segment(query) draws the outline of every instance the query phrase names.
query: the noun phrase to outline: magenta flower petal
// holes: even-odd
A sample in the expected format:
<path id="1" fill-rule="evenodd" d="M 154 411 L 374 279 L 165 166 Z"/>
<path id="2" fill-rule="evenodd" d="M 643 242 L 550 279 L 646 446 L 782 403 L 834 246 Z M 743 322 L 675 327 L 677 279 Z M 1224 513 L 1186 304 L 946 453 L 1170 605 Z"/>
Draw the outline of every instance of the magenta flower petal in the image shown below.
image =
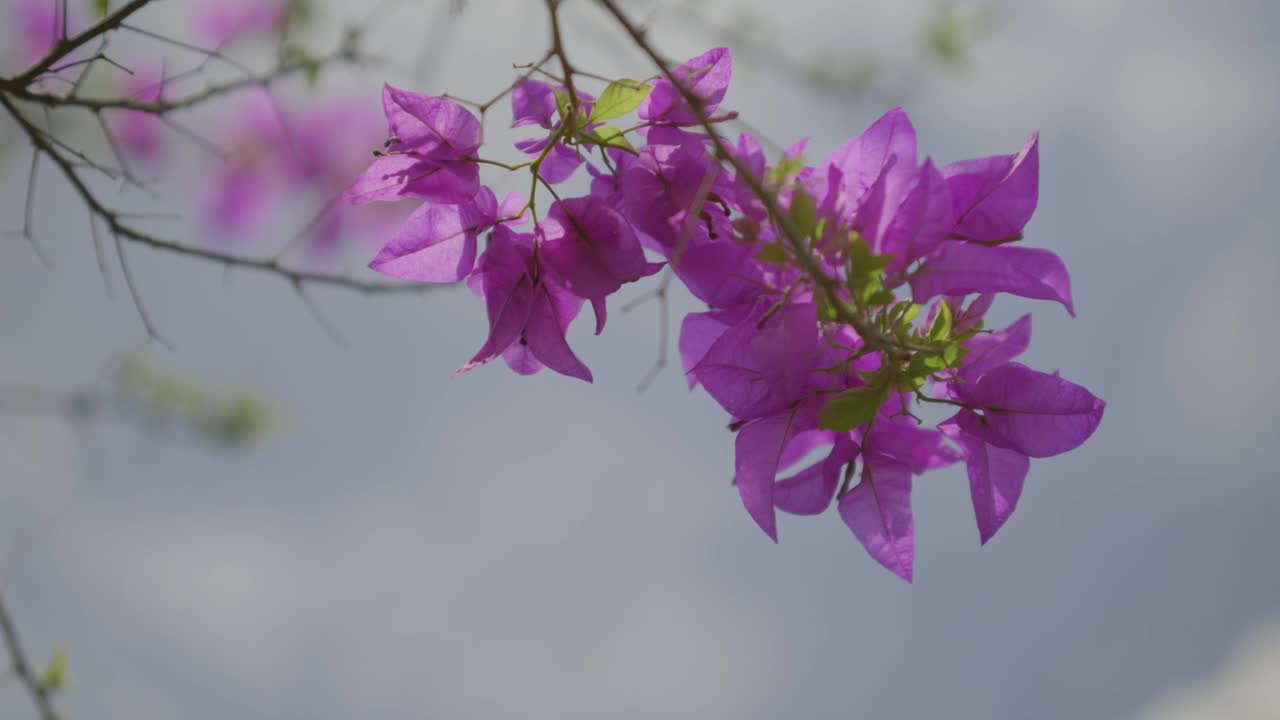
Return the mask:
<path id="1" fill-rule="evenodd" d="M 948 186 L 930 159 L 926 161 L 915 182 L 889 222 L 886 230 L 875 248 L 877 254 L 891 254 L 896 258 L 887 268 L 888 275 L 892 276 L 917 259 L 927 255 L 940 245 L 950 231 L 952 223 L 952 203 Z"/>
<path id="2" fill-rule="evenodd" d="M 1087 390 L 1056 375 L 1039 372 L 1017 363 L 1011 363 L 989 370 L 976 384 L 956 387 L 957 396 L 971 407 L 984 410 L 985 425 L 991 432 L 990 441 L 1002 447 L 1019 451 L 1031 457 L 1049 457 L 1072 450 L 1087 440 L 1097 428 L 1105 409 L 1105 402 L 1094 396 Z"/>
<path id="3" fill-rule="evenodd" d="M 865 460 L 861 481 L 839 500 L 838 509 L 841 518 L 876 561 L 908 582 L 912 582 L 914 549 L 913 522 L 910 500 L 912 474 L 909 469 L 896 463 L 875 459 L 874 454 L 868 465 Z"/>
<path id="4" fill-rule="evenodd" d="M 556 103 L 551 88 L 546 84 L 539 81 L 525 78 L 511 90 L 511 100 L 513 115 L 512 128 L 535 124 L 545 129 L 551 129 L 553 125 L 553 117 L 556 112 Z"/>
<path id="5" fill-rule="evenodd" d="M 572 351 L 565 337 L 565 329 L 581 305 L 579 300 L 574 308 L 574 300 L 558 297 L 544 283 L 535 288 L 533 303 L 521 342 L 527 344 L 534 356 L 547 367 L 559 373 L 589 382 L 593 381 L 592 373 Z"/>
<path id="6" fill-rule="evenodd" d="M 478 170 L 474 163 L 455 163 L 442 165 L 424 161 L 412 155 L 394 154 L 376 157 L 371 165 L 350 186 L 343 195 L 345 201 L 354 204 L 363 204 L 371 202 L 389 202 L 411 197 L 446 203 L 464 201 L 474 197 L 480 188 Z"/>
<path id="7" fill-rule="evenodd" d="M 726 94 L 732 71 L 732 58 L 728 48 L 723 47 L 710 50 L 689 60 L 673 70 L 672 75 L 702 103 L 703 110 L 709 115 L 713 113 Z M 639 117 L 646 120 L 667 122 L 683 125 L 693 125 L 698 123 L 697 116 L 685 101 L 679 91 L 667 78 L 663 77 L 654 82 L 652 91 L 641 104 L 637 111 Z"/>
<path id="8" fill-rule="evenodd" d="M 480 258 L 471 280 L 479 282 L 486 305 L 490 326 L 490 331 L 485 343 L 476 354 L 458 373 L 466 372 L 499 356 L 510 346 L 518 341 L 528 320 L 533 303 L 534 287 L 529 270 L 532 252 L 530 248 L 519 242 L 509 230 L 500 225 L 495 231 L 494 240 Z"/>
<path id="9" fill-rule="evenodd" d="M 571 293 L 583 299 L 602 298 L 618 290 L 622 284 L 636 280 L 652 272 L 632 227 L 619 212 L 597 198 L 589 196 L 553 203 L 546 217 L 539 226 L 542 236 L 539 248 L 541 261 L 552 276 Z"/>
<path id="10" fill-rule="evenodd" d="M 831 452 L 828 457 L 792 476 L 775 482 L 773 493 L 773 500 L 776 508 L 795 515 L 814 515 L 825 511 L 834 498 L 844 466 L 857 456 L 860 447 L 849 438 L 846 432 L 837 436 Z"/>
<path id="11" fill-rule="evenodd" d="M 743 319 L 749 311 L 749 307 L 740 306 L 732 308 L 701 313 L 690 313 L 686 315 L 682 324 L 679 342 L 679 351 L 690 389 L 694 388 L 698 382 L 694 369 L 712 346 L 724 333 Z"/>
<path id="12" fill-rule="evenodd" d="M 705 243 L 687 248 L 672 265 L 674 272 L 694 295 L 711 307 L 727 307 L 748 303 L 761 293 L 764 283 L 759 265 L 751 261 L 757 249 L 732 241 Z"/>
<path id="13" fill-rule="evenodd" d="M 945 442 L 944 437 L 940 432 L 919 427 L 913 422 L 895 422 L 882 420 L 875 424 L 870 435 L 863 444 L 867 447 L 874 448 L 874 454 L 881 459 L 903 466 L 915 474 L 921 474 L 929 470 L 941 468 L 957 462 L 960 458 Z"/>
<path id="14" fill-rule="evenodd" d="M 413 212 L 398 233 L 382 249 L 368 267 L 386 275 L 408 280 L 449 283 L 465 279 L 471 272 L 476 256 L 477 234 L 490 224 L 493 219 L 470 204 L 447 205 L 426 203 Z"/>
<path id="15" fill-rule="evenodd" d="M 1030 465 L 1030 457 L 1015 450 L 1002 448 L 988 443 L 984 438 L 988 433 L 981 419 L 968 410 L 963 410 L 940 425 L 940 429 L 959 445 L 964 456 L 970 483 L 971 496 L 982 544 L 987 543 L 1014 512 Z"/>
<path id="16" fill-rule="evenodd" d="M 449 99 L 424 95 L 384 85 L 383 98 L 384 109 L 390 130 L 395 140 L 394 149 L 413 150 L 417 155 L 439 161 L 455 160 L 475 152 L 482 142 L 482 128 L 478 119 L 464 107 Z"/>
<path id="17" fill-rule="evenodd" d="M 812 367 L 818 355 L 816 309 L 813 304 L 789 304 L 771 314 L 763 325 L 758 326 L 768 309 L 766 303 L 761 303 L 753 312 L 718 338 L 691 372 L 715 400 L 735 418 L 749 419 L 775 413 L 799 399 L 805 390 Z"/>
<path id="18" fill-rule="evenodd" d="M 573 174 L 584 162 L 576 150 L 558 143 L 544 159 L 538 170 L 538 175 L 547 182 L 551 184 L 558 184 L 570 178 Z"/>
<path id="19" fill-rule="evenodd" d="M 1008 246 L 990 247 L 966 242 L 948 241 L 925 260 L 922 269 L 911 281 L 914 300 L 919 303 L 939 295 L 960 295 L 972 293 L 1005 292 L 1027 298 L 1058 301 L 1074 316 L 1070 280 L 1065 266 L 1055 253 L 1043 249 Z"/>
<path id="20" fill-rule="evenodd" d="M 1023 353 L 1029 345 L 1031 334 L 1031 315 L 1026 313 L 1004 330 L 979 334 L 964 344 L 970 352 L 964 357 L 961 375 L 967 380 L 975 381 L 990 369 L 1004 365 Z"/>
<path id="21" fill-rule="evenodd" d="M 816 428 L 820 401 L 808 400 L 794 408 L 749 422 L 739 430 L 735 443 L 735 482 L 744 505 L 750 515 L 767 535 L 776 542 L 777 533 L 773 494 L 777 472 L 786 448 L 799 434 Z"/>
<path id="22" fill-rule="evenodd" d="M 1038 199 L 1038 134 L 1033 134 L 1021 151 L 1015 155 L 997 156 L 962 161 L 943 167 L 942 172 L 953 195 L 955 220 L 954 234 L 964 239 L 988 243 L 999 243 L 1019 239 L 1025 226 L 1034 213 Z"/>
<path id="23" fill-rule="evenodd" d="M 841 185 L 850 205 L 845 209 L 850 213 L 855 210 L 861 199 L 882 174 L 891 162 L 896 164 L 894 184 L 909 178 L 917 166 L 917 150 L 915 130 L 903 108 L 894 108 L 878 119 L 861 134 L 840 146 L 826 159 L 825 166 L 837 169 L 841 177 Z M 893 187 L 889 193 L 890 199 L 897 199 L 897 188 Z"/>

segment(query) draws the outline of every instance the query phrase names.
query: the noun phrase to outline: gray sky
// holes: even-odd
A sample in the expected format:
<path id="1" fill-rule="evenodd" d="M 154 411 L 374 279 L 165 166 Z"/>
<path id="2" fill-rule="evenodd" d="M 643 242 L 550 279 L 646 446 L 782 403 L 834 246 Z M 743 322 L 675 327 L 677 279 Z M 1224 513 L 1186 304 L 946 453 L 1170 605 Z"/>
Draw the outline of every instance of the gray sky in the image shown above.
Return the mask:
<path id="1" fill-rule="evenodd" d="M 1230 681 L 1208 680 L 1252 631 L 1280 612 L 1277 376 L 1271 366 L 1280 348 L 1268 291 L 1280 275 L 1275 128 L 1280 116 L 1273 2 L 1011 3 L 968 71 L 933 79 L 906 101 L 925 152 L 942 161 L 1017 150 L 1031 131 L 1041 130 L 1042 199 L 1027 242 L 1059 252 L 1072 272 L 1078 319 L 1047 303 L 1037 305 L 1029 364 L 1070 377 L 1109 401 L 1099 433 L 1078 452 L 1034 464 L 1018 511 L 990 545 L 980 548 L 962 468 L 933 473 L 916 482 L 917 582 L 908 586 L 870 560 L 835 515 L 783 519 L 776 547 L 751 523 L 730 486 L 733 441 L 718 406 L 669 371 L 644 395 L 633 391 L 657 351 L 655 308 L 616 315 L 599 339 L 580 321 L 570 340 L 598 378 L 594 387 L 547 373 L 523 379 L 498 366 L 450 378 L 484 340 L 483 307 L 465 290 L 374 300 L 334 290 L 315 294 L 350 346 L 335 348 L 284 283 L 135 248 L 130 255 L 148 306 L 177 350 L 158 359 L 211 381 L 254 384 L 288 410 L 288 429 L 247 453 L 218 452 L 182 435 L 158 436 L 112 425 L 73 429 L 54 421 L 0 419 L 0 553 L 7 597 L 36 655 L 66 645 L 77 687 L 64 699 L 70 718 L 804 718 L 1157 718 L 1190 685 L 1211 702 Z M 53 181 L 37 195 L 38 225 L 57 267 L 46 272 L 19 240 L 0 243 L 0 379 L 72 385 L 94 377 L 144 336 L 128 299 L 105 302 L 81 206 Z M 537 3 L 474 0 L 422 91 L 486 95 L 546 45 Z M 784 144 L 806 134 L 817 157 L 857 133 L 896 99 L 827 98 L 743 58 L 727 103 Z M 778 42 L 800 56 L 864 48 L 901 56 L 928 4 L 806 1 L 766 11 Z M 647 68 L 591 15 L 573 19 L 575 62 L 611 73 L 646 74 Z M 430 13 L 407 11 L 383 30 L 385 47 L 410 59 Z M 0 190 L 0 217 L 20 223 L 26 159 L 10 152 Z M 694 55 L 709 43 L 661 14 L 653 36 L 674 56 Z M 28 703 L 14 684 L 0 685 L 0 716 L 27 717 Z M 1275 651 L 1246 653 L 1250 667 L 1277 667 Z M 1033 305 L 1002 301 L 998 313 L 1009 319 Z"/>

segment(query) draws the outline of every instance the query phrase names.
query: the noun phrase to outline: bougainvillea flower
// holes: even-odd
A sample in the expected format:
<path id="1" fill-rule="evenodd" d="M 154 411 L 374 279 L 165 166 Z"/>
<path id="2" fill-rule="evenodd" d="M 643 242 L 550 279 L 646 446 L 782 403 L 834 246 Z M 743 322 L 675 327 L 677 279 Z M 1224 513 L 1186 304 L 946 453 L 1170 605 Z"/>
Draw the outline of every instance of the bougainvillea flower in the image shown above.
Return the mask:
<path id="1" fill-rule="evenodd" d="M 913 519 L 910 501 L 912 474 L 908 468 L 874 453 L 864 452 L 861 479 L 838 503 L 838 511 L 842 519 L 874 559 L 895 574 L 909 582 L 913 579 L 914 538 Z"/>
<path id="2" fill-rule="evenodd" d="M 860 448 L 847 432 L 835 436 L 830 455 L 789 477 L 777 481 L 773 488 L 773 502 L 777 509 L 796 515 L 814 515 L 826 511 L 834 498 L 842 475 L 846 466 L 858 456 Z"/>
<path id="3" fill-rule="evenodd" d="M 283 31 L 288 12 L 289 0 L 218 0 L 214 2 L 205 2 L 194 14 L 196 32 L 204 46 L 214 49 L 220 48 L 235 40 L 256 37 L 267 37 L 276 35 Z"/>
<path id="4" fill-rule="evenodd" d="M 716 339 L 690 373 L 731 416 L 740 420 L 751 419 L 774 413 L 798 400 L 808 387 L 811 373 L 818 356 L 818 335 L 815 321 L 816 309 L 813 303 L 790 303 L 774 308 L 766 298 L 759 302 L 750 314 Z"/>
<path id="5" fill-rule="evenodd" d="M 1057 255 L 1048 250 L 1004 245 L 989 246 L 957 241 L 947 241 L 923 261 L 924 265 L 912 278 L 910 282 L 915 302 L 922 302 L 939 295 L 955 295 L 1002 292 L 1033 299 L 1058 301 L 1074 316 L 1069 275 L 1065 266 Z"/>
<path id="6" fill-rule="evenodd" d="M 447 283 L 463 280 L 471 273 L 476 256 L 478 236 L 497 223 L 500 218 L 518 213 L 522 204 L 518 196 L 510 195 L 500 209 L 490 188 L 482 187 L 472 201 L 452 204 L 424 203 L 410 215 L 395 236 L 382 248 L 368 267 L 384 274 L 406 280 Z"/>
<path id="7" fill-rule="evenodd" d="M 1075 449 L 1097 429 L 1106 405 L 1082 387 L 1013 362 L 1030 344 L 1030 315 L 994 332 L 986 327 L 986 314 L 1000 293 L 1058 301 L 1073 313 L 1070 279 L 1060 259 L 1050 251 L 1014 245 L 1038 203 L 1038 141 L 1035 135 L 1018 154 L 962 161 L 939 169 L 928 157 L 920 165 L 914 127 L 901 108 L 891 110 L 815 166 L 804 161 L 805 139 L 791 144 L 772 166 L 756 138 L 744 132 L 732 146 L 697 119 L 720 109 L 732 71 L 729 51 L 716 48 L 651 81 L 612 81 L 599 120 L 614 120 L 633 107 L 640 120 L 592 137 L 593 98 L 525 77 L 511 86 L 512 127 L 541 128 L 542 134 L 515 143 L 528 160 L 505 167 L 537 173 L 527 205 L 514 196 L 501 209 L 478 175 L 504 164 L 477 156 L 482 134 L 477 118 L 455 102 L 386 87 L 383 105 L 392 137 L 371 167 L 347 192 L 354 203 L 417 197 L 425 202 L 376 257 L 371 267 L 400 278 L 432 282 L 466 281 L 486 304 L 490 327 L 485 343 L 460 373 L 501 356 L 517 374 L 548 368 L 590 382 L 592 374 L 567 345 L 566 330 L 588 301 L 593 306 L 598 334 L 606 327 L 608 297 L 663 266 L 710 309 L 685 316 L 679 339 L 680 361 L 691 389 L 699 384 L 727 413 L 735 438 L 734 482 L 747 514 L 776 542 L 778 511 L 804 516 L 834 510 L 875 561 L 909 582 L 913 578 L 914 532 L 911 499 L 913 477 L 964 460 L 981 540 L 986 543 L 1014 512 L 1032 459 Z M 590 175 L 590 194 L 577 198 L 549 187 L 570 177 L 582 164 Z M 931 401 L 960 406 L 957 415 L 931 429 L 918 414 Z M 517 233 L 507 221 L 527 210 L 541 219 L 530 233 Z M 554 199 L 545 210 L 537 202 L 545 187 Z M 476 258 L 480 236 L 489 233 L 485 252 Z"/>
<path id="8" fill-rule="evenodd" d="M 955 224 L 952 232 L 957 238 L 986 243 L 1000 243 L 1018 240 L 1036 208 L 1038 197 L 1038 134 L 1033 134 L 1021 151 L 1013 155 L 997 156 L 961 161 L 942 168 L 941 172 L 950 188 L 954 203 Z"/>
<path id="9" fill-rule="evenodd" d="M 786 469 L 783 460 L 785 450 L 803 434 L 817 429 L 819 411 L 822 403 L 820 399 L 810 399 L 790 408 L 747 422 L 738 432 L 735 442 L 735 483 L 742 501 L 749 514 L 769 537 L 777 542 L 777 533 L 774 497 L 775 481 L 779 471 Z"/>
<path id="10" fill-rule="evenodd" d="M 502 355 L 512 369 L 521 374 L 531 374 L 546 366 L 559 373 L 591 382 L 591 372 L 572 352 L 565 338 L 566 330 L 581 308 L 582 300 L 543 278 L 534 256 L 534 239 L 532 235 L 517 233 L 503 225 L 495 227 L 492 241 L 480 259 L 473 278 L 483 292 L 490 323 L 490 332 L 483 346 L 458 373 L 466 372 Z"/>
<path id="11" fill-rule="evenodd" d="M 901 200 L 907 185 L 917 169 L 917 147 L 915 130 L 905 112 L 900 108 L 894 108 L 870 125 L 864 132 L 840 146 L 823 163 L 822 170 L 834 186 L 832 196 L 826 204 L 843 226 L 849 226 L 854 215 L 865 202 L 866 195 L 878 181 L 884 184 L 885 201 L 892 212 Z"/>
<path id="12" fill-rule="evenodd" d="M 596 333 L 603 331 L 606 319 L 606 298 L 626 284 L 657 272 L 663 264 L 648 262 L 632 227 L 619 212 L 595 197 L 589 196 L 554 202 L 540 225 L 540 259 L 550 276 L 569 292 L 592 303 L 597 318 Z"/>
<path id="13" fill-rule="evenodd" d="M 555 96 L 550 85 L 526 77 L 512 91 L 513 128 L 535 125 L 549 131 L 555 131 L 559 126 Z M 538 170 L 539 177 L 551 184 L 557 184 L 566 180 L 583 164 L 584 160 L 579 150 L 557 142 L 541 160 Z M 535 158 L 540 157 L 556 133 L 552 132 L 541 137 L 518 140 L 515 145 L 519 150 Z M 595 98 L 579 92 L 579 99 L 587 108 Z"/>
<path id="14" fill-rule="evenodd" d="M 458 160 L 476 152 L 482 142 L 482 127 L 478 118 L 458 103 L 447 98 L 427 96 L 393 87 L 388 84 L 383 87 L 383 106 L 392 140 L 388 147 L 394 151 L 412 152 L 419 157 L 441 162 Z"/>
<path id="15" fill-rule="evenodd" d="M 982 544 L 988 542 L 1003 525 L 1015 510 L 1030 464 L 1028 456 L 1016 450 L 1004 448 L 988 442 L 990 432 L 983 424 L 983 420 L 969 410 L 963 410 L 938 427 L 959 446 L 966 462 L 972 502 Z"/>
<path id="16" fill-rule="evenodd" d="M 893 255 L 893 260 L 885 269 L 890 278 L 901 272 L 912 262 L 929 254 L 945 240 L 952 225 L 952 203 L 949 188 L 931 160 L 927 159 L 901 203 L 892 213 L 884 233 L 875 239 L 871 249 L 878 255 Z"/>
<path id="17" fill-rule="evenodd" d="M 672 70 L 672 74 L 681 85 L 701 101 L 703 111 L 709 115 L 715 112 L 726 93 L 732 73 L 732 58 L 728 48 L 721 47 L 712 49 L 689 60 Z M 665 76 L 654 82 L 652 91 L 639 107 L 637 113 L 639 117 L 645 120 L 683 125 L 696 125 L 699 117 L 688 104 L 681 93 Z"/>
<path id="18" fill-rule="evenodd" d="M 977 383 L 958 385 L 956 395 L 971 408 L 983 411 L 983 424 L 991 430 L 990 440 L 999 445 L 1038 458 L 1054 456 L 1074 449 L 1088 439 L 1097 428 L 1105 409 L 1105 402 L 1089 393 L 1086 389 L 1052 374 L 1038 372 L 1018 363 L 1009 363 L 986 372 Z"/>

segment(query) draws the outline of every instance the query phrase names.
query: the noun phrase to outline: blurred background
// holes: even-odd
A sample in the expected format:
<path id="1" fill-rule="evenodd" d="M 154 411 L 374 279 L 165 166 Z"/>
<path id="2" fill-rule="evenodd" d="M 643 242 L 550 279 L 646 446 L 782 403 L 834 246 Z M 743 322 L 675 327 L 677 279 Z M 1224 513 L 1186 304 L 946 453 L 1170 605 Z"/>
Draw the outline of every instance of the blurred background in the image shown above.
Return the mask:
<path id="1" fill-rule="evenodd" d="M 1078 452 L 1034 463 L 1018 512 L 987 547 L 980 547 L 962 466 L 929 474 L 916 482 L 917 580 L 910 586 L 874 564 L 833 512 L 815 519 L 784 517 L 776 547 L 753 525 L 730 485 L 733 443 L 721 410 L 668 367 L 643 394 L 636 390 L 660 348 L 657 305 L 618 315 L 601 338 L 579 321 L 569 340 L 597 377 L 593 386 L 549 373 L 522 379 L 497 364 L 453 379 L 486 333 L 483 306 L 463 288 L 382 297 L 317 286 L 304 299 L 280 278 L 128 245 L 135 285 L 168 349 L 148 339 L 114 264 L 109 301 L 81 200 L 45 166 L 29 215 L 50 267 L 15 233 L 0 241 L 0 386 L 90 392 L 115 386 L 120 359 L 144 352 L 146 367 L 251 403 L 250 433 L 228 441 L 201 425 L 112 410 L 77 420 L 62 412 L 0 412 L 0 582 L 34 661 L 66 648 L 72 688 L 58 698 L 69 718 L 1059 718 L 1280 718 L 1280 562 L 1277 332 L 1269 292 L 1280 278 L 1275 127 L 1280 120 L 1280 6 L 1268 0 L 964 4 L 710 1 L 627 4 L 665 53 L 679 59 L 727 42 L 736 55 L 727 105 L 781 145 L 809 136 L 809 157 L 818 159 L 897 103 L 912 115 L 922 147 L 939 162 L 1018 150 L 1033 129 L 1041 132 L 1041 202 L 1026 242 L 1058 252 L 1072 271 L 1078 319 L 1049 303 L 1037 305 L 1028 365 L 1061 372 L 1109 402 L 1100 431 Z M 321 137 L 362 159 L 383 137 L 377 94 L 383 79 L 423 92 L 488 98 L 549 45 L 543 4 L 527 0 L 394 3 L 369 18 L 364 44 L 389 64 L 363 71 L 325 70 L 313 96 L 343 96 L 373 115 L 367 143 L 346 123 Z M 139 221 L 193 245 L 242 242 L 248 255 L 276 250 L 317 216 L 325 191 L 273 195 L 246 235 L 215 234 L 221 164 L 166 127 L 163 171 L 141 168 L 158 197 L 130 188 L 118 200 L 182 215 Z M 563 6 L 574 64 L 608 75 L 646 76 L 651 70 L 590 1 Z M 30 148 L 8 120 L 1 124 L 0 230 L 20 230 L 26 213 Z M 316 2 L 304 46 L 332 48 L 345 21 L 364 21 L 374 4 Z M 382 242 L 375 234 L 296 256 L 300 265 L 359 269 Z M 136 24 L 195 43 L 194 2 L 149 7 Z M 249 114 L 232 99 L 188 116 L 224 144 Z M 120 39 L 119 52 L 181 68 L 202 59 L 172 46 Z M 0 717 L 34 717 L 20 685 L 0 682 Z M 509 105 L 499 104 L 487 120 L 488 142 L 506 143 Z M 1010 320 L 1033 305 L 1002 300 L 996 320 Z M 251 40 L 233 47 L 246 62 L 268 58 Z M 98 143 L 68 115 L 70 142 Z M 302 80 L 278 88 L 279 97 L 310 97 Z M 677 293 L 672 324 L 696 303 Z"/>

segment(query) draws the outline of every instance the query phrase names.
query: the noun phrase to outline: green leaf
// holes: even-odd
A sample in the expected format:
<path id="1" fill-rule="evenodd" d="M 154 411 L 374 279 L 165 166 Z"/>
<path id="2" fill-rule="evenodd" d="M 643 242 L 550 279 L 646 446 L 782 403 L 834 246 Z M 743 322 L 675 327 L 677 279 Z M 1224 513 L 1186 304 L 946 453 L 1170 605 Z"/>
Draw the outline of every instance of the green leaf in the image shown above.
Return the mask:
<path id="1" fill-rule="evenodd" d="M 962 355 L 959 343 L 953 342 L 946 347 L 943 354 L 943 358 L 948 367 L 955 365 Z"/>
<path id="2" fill-rule="evenodd" d="M 650 85 L 634 80 L 624 78 L 613 81 L 604 90 L 593 106 L 588 123 L 593 124 L 610 120 L 623 116 L 637 109 L 653 88 Z"/>
<path id="3" fill-rule="evenodd" d="M 763 262 L 778 264 L 785 264 L 790 261 L 790 257 L 785 248 L 781 243 L 770 243 L 763 246 L 759 252 L 755 255 L 754 259 Z"/>
<path id="4" fill-rule="evenodd" d="M 918 316 L 921 311 L 921 306 L 913 302 L 907 308 L 904 312 L 902 318 L 902 326 L 910 326 Z"/>
<path id="5" fill-rule="evenodd" d="M 886 306 L 894 302 L 896 296 L 890 291 L 884 289 L 877 283 L 867 286 L 877 288 L 872 292 L 864 292 L 863 300 L 866 304 L 873 307 L 878 306 Z"/>
<path id="6" fill-rule="evenodd" d="M 940 341 L 948 338 L 951 332 L 953 320 L 951 310 L 948 303 L 942 299 L 939 303 L 939 308 L 928 334 L 928 339 L 932 341 Z"/>
<path id="7" fill-rule="evenodd" d="M 906 373 L 911 378 L 925 377 L 946 368 L 948 364 L 943 357 L 933 353 L 926 353 L 922 352 L 914 355 L 908 365 Z"/>
<path id="8" fill-rule="evenodd" d="M 99 17 L 104 17 L 109 13 L 110 7 L 110 0 L 90 0 L 91 8 L 94 13 Z"/>
<path id="9" fill-rule="evenodd" d="M 68 661 L 67 654 L 64 648 L 57 648 L 53 656 L 41 673 L 40 684 L 49 691 L 58 691 L 66 689 L 69 681 L 68 670 Z"/>
<path id="10" fill-rule="evenodd" d="M 566 92 L 556 88 L 552 88 L 552 92 L 555 99 L 556 108 L 559 115 L 562 120 L 567 120 L 570 115 L 569 109 L 571 105 L 569 96 Z"/>
<path id="11" fill-rule="evenodd" d="M 609 147 L 625 151 L 635 155 L 639 154 L 626 138 L 622 131 L 612 125 L 603 125 L 582 136 L 585 141 L 604 147 Z"/>
<path id="12" fill-rule="evenodd" d="M 792 158 L 782 158 L 777 165 L 766 169 L 765 176 L 766 181 L 774 185 L 780 185 L 787 180 L 800 172 L 805 166 L 804 157 L 802 155 Z"/>
<path id="13" fill-rule="evenodd" d="M 818 219 L 816 202 L 813 197 L 801 188 L 796 188 L 792 195 L 789 213 L 789 218 L 799 231 L 808 237 L 813 237 L 817 226 Z"/>
<path id="14" fill-rule="evenodd" d="M 885 395 L 885 389 L 876 385 L 846 390 L 828 399 L 820 411 L 819 425 L 821 429 L 837 431 L 848 431 L 873 420 Z"/>

